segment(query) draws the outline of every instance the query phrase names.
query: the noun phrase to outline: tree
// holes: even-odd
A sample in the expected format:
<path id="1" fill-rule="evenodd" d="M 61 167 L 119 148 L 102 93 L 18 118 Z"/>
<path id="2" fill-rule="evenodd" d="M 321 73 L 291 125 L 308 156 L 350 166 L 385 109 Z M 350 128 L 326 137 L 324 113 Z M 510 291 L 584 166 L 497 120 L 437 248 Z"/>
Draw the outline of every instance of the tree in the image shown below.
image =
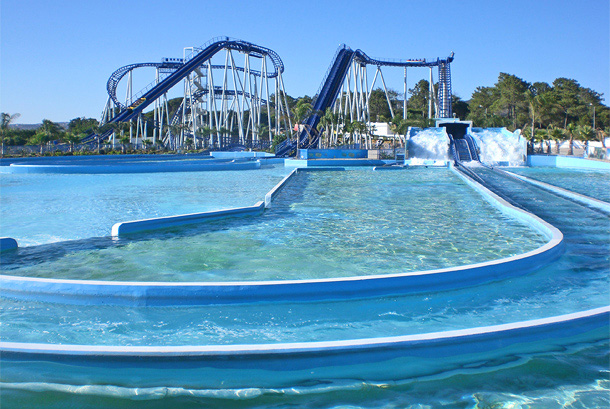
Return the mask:
<path id="1" fill-rule="evenodd" d="M 510 74 L 500 73 L 496 85 L 499 92 L 499 98 L 493 103 L 492 108 L 496 113 L 505 113 L 509 120 L 511 120 L 513 129 L 516 129 L 519 117 L 519 115 L 526 111 L 525 93 L 529 86 L 529 84 L 520 78 Z"/>
<path id="2" fill-rule="evenodd" d="M 9 125 L 16 119 L 21 116 L 19 113 L 11 114 L 13 115 L 3 112 L 0 115 L 0 127 L 1 149 L 1 154 L 4 155 L 4 147 L 5 141 L 8 135 Z"/>
<path id="3" fill-rule="evenodd" d="M 589 141 L 594 141 L 596 138 L 596 132 L 591 126 L 587 125 L 580 125 L 576 127 L 576 135 L 578 139 L 585 142 L 585 151 L 588 152 Z"/>
<path id="4" fill-rule="evenodd" d="M 499 93 L 497 89 L 493 87 L 477 87 L 473 93 L 469 102 L 469 112 L 467 119 L 472 120 L 475 125 L 486 127 L 492 126 L 490 123 L 490 115 L 493 115 L 492 106 L 499 96 Z"/>
<path id="5" fill-rule="evenodd" d="M 564 140 L 565 136 L 565 133 L 563 129 L 559 128 L 556 127 L 551 124 L 549 127 L 548 131 L 548 135 L 550 139 L 554 141 L 556 145 L 556 151 L 558 155 L 559 153 L 559 147 L 560 141 Z"/>
<path id="6" fill-rule="evenodd" d="M 327 108 L 323 116 L 321 116 L 320 120 L 317 127 L 319 131 L 321 128 L 328 141 L 328 145 L 330 142 L 330 136 L 329 129 L 333 124 L 333 116 L 334 116 L 331 108 Z"/>
<path id="7" fill-rule="evenodd" d="M 569 150 L 568 154 L 573 156 L 573 141 L 575 136 L 576 130 L 576 125 L 573 123 L 569 123 L 566 128 L 566 132 L 569 137 Z"/>
<path id="8" fill-rule="evenodd" d="M 66 132 L 63 137 L 63 140 L 68 143 L 69 143 L 70 147 L 70 152 L 73 152 L 74 146 L 74 144 L 80 142 L 83 137 L 83 135 L 75 132 Z"/>
<path id="9" fill-rule="evenodd" d="M 119 137 L 119 142 L 121 143 L 122 153 L 125 154 L 126 152 L 126 145 L 130 143 L 131 139 L 128 135 L 123 135 Z"/>
<path id="10" fill-rule="evenodd" d="M 398 92 L 392 89 L 388 89 L 387 96 L 384 90 L 380 88 L 371 91 L 368 101 L 368 107 L 371 121 L 376 122 L 381 122 L 383 117 L 388 118 L 392 118 L 392 111 L 396 116 L 400 111 L 402 114 L 402 109 L 400 106 L 400 102 L 398 99 Z"/>
<path id="11" fill-rule="evenodd" d="M 79 117 L 73 119 L 69 121 L 68 128 L 68 132 L 79 134 L 85 134 L 85 136 L 92 133 L 96 131 L 99 126 L 99 122 L 96 119 L 92 118 Z"/>
<path id="12" fill-rule="evenodd" d="M 48 136 L 49 140 L 49 141 L 59 139 L 62 132 L 60 125 L 52 121 L 47 119 L 43 119 L 41 127 L 42 131 Z"/>
<path id="13" fill-rule="evenodd" d="M 408 89 L 411 96 L 408 100 L 407 106 L 412 110 L 416 111 L 420 113 L 422 118 L 427 118 L 427 113 L 430 95 L 429 88 L 429 83 L 426 79 L 421 79 L 412 89 Z"/>
<path id="14" fill-rule="evenodd" d="M 578 96 L 580 85 L 574 79 L 558 78 L 553 83 L 553 96 L 555 101 L 555 105 L 563 117 L 563 128 L 567 129 L 568 125 L 568 121 L 570 117 L 574 118 L 579 102 Z"/>
<path id="15" fill-rule="evenodd" d="M 311 99 L 308 97 L 304 97 L 298 101 L 296 105 L 292 108 L 291 113 L 292 111 L 292 116 L 295 122 L 295 126 L 302 124 L 305 119 L 311 114 L 312 108 Z M 304 129 L 307 134 L 309 139 L 311 138 L 311 134 L 312 130 L 304 126 L 303 130 Z"/>
<path id="16" fill-rule="evenodd" d="M 40 147 L 40 153 L 42 156 L 43 152 L 43 146 L 51 140 L 49 135 L 48 135 L 41 127 L 28 142 L 28 144 L 33 145 L 39 145 Z"/>
<path id="17" fill-rule="evenodd" d="M 452 109 L 454 114 L 457 118 L 464 119 L 468 117 L 470 111 L 468 102 L 463 101 L 458 95 L 452 94 Z"/>

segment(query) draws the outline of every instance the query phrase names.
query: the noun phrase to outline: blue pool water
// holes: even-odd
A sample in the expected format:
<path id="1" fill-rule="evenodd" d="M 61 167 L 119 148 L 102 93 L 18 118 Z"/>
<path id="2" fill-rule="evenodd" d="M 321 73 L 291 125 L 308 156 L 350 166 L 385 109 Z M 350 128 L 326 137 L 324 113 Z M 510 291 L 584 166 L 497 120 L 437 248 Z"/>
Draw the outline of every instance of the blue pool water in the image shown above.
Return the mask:
<path id="1" fill-rule="evenodd" d="M 333 340 L 403 335 L 459 329 L 534 319 L 580 311 L 607 305 L 609 293 L 610 229 L 608 216 L 525 184 L 479 169 L 486 179 L 500 186 L 518 201 L 562 230 L 565 238 L 565 252 L 557 261 L 531 274 L 478 287 L 448 292 L 433 292 L 421 295 L 360 300 L 307 303 L 261 303 L 247 306 L 235 305 L 230 306 L 129 308 L 117 306 L 72 306 L 3 300 L 3 315 L 10 318 L 2 323 L 2 333 L 13 341 L 77 344 L 140 345 L 177 345 L 234 344 Z M 407 172 L 397 172 L 390 177 L 409 178 Z M 431 171 L 421 170 L 427 176 Z M 435 178 L 442 174 L 432 172 Z M 579 221 L 573 220 L 578 213 Z"/>
<path id="2" fill-rule="evenodd" d="M 540 181 L 579 193 L 603 201 L 610 202 L 610 171 L 596 170 L 587 170 L 564 168 L 525 167 L 521 168 L 508 168 L 509 171 L 515 173 Z"/>
<path id="3" fill-rule="evenodd" d="M 133 281 L 240 281 L 302 279 L 398 273 L 463 265 L 493 260 L 527 252 L 542 246 L 548 240 L 535 230 L 504 215 L 489 204 L 448 169 L 385 173 L 363 169 L 343 172 L 299 173 L 289 182 L 263 216 L 216 221 L 192 228 L 180 229 L 170 233 L 146 233 L 134 239 L 84 241 L 75 245 L 58 245 L 22 250 L 4 259 L 2 270 L 7 274 L 22 276 Z"/>
<path id="4" fill-rule="evenodd" d="M 0 329 L 3 341 L 75 344 L 134 345 L 184 345 L 266 343 L 348 339 L 412 334 L 482 326 L 552 316 L 609 304 L 610 220 L 607 215 L 533 187 L 478 169 L 487 181 L 511 196 L 516 202 L 561 229 L 565 236 L 565 254 L 546 267 L 525 276 L 461 290 L 364 300 L 195 307 L 149 307 L 73 306 L 2 299 Z M 491 407 L 568 408 L 601 408 L 610 406 L 609 342 L 602 342 L 534 357 L 525 356 L 518 362 L 491 364 L 482 374 L 480 369 L 443 374 L 433 378 L 413 379 L 377 384 L 361 379 L 336 383 L 322 380 L 317 384 L 270 390 L 184 390 L 162 387 L 144 390 L 108 385 L 54 385 L 2 383 L 2 407 L 38 406 L 51 407 L 208 407 L 231 408 L 255 407 L 360 408 L 482 408 Z M 453 192 L 450 185 L 460 185 L 448 171 L 422 170 L 421 180 L 412 171 L 383 173 L 383 180 L 364 181 L 371 173 L 346 172 L 326 179 L 323 174 L 306 174 L 300 185 L 291 184 L 261 221 L 272 226 L 295 232 L 287 239 L 269 234 L 269 241 L 277 241 L 277 251 L 284 246 L 301 257 L 300 248 L 316 245 L 316 233 L 331 245 L 315 247 L 317 258 L 342 256 L 342 252 L 362 261 L 397 241 L 401 243 L 378 258 L 391 260 L 387 268 L 397 265 L 418 267 L 417 251 L 405 252 L 404 231 L 394 229 L 417 229 L 405 240 L 420 240 L 419 248 L 437 248 L 418 261 L 425 265 L 452 261 L 457 257 L 485 257 L 487 243 L 509 253 L 537 243 L 537 235 L 497 213 L 470 190 L 464 197 L 465 185 Z M 245 249 L 259 226 L 240 222 L 222 223 L 216 231 L 178 230 L 165 237 L 129 241 L 124 248 L 109 246 L 86 254 L 115 254 L 115 263 L 132 263 L 132 272 L 139 256 L 129 259 L 128 245 L 141 255 L 156 253 L 173 242 L 179 243 L 167 251 L 185 250 L 187 243 L 209 251 L 210 242 L 219 241 L 218 233 L 230 234 L 221 253 L 243 236 Z M 70 271 L 69 257 L 84 257 L 82 248 L 48 261 L 47 269 L 33 247 L 32 260 L 14 268 L 35 270 L 38 265 L 50 273 L 55 265 Z M 315 270 L 317 263 L 309 257 L 296 268 L 285 262 L 289 257 L 285 254 L 277 271 Z M 301 217 L 318 225 L 314 232 L 296 221 Z M 364 199 L 364 191 L 373 191 L 378 206 Z M 379 265 L 354 263 L 352 268 L 375 269 Z M 373 224 L 373 236 L 358 237 Z M 439 251 L 452 245 L 457 247 L 453 254 Z M 154 271 L 161 261 L 152 261 L 149 270 Z M 83 269 L 91 259 L 85 257 L 80 265 Z M 223 260 L 223 269 L 230 271 L 232 266 Z M 389 239 L 377 248 L 375 240 Z M 345 190 L 332 186 L 338 180 Z M 378 212 L 385 205 L 390 211 Z M 341 235 L 332 232 L 345 228 Z M 354 213 L 354 219 L 342 219 Z"/>
<path id="5" fill-rule="evenodd" d="M 80 175 L 42 174 L 0 174 L 0 191 L 2 203 L 0 210 L 0 236 L 16 238 L 20 246 L 25 246 L 109 235 L 113 224 L 120 222 L 148 218 L 217 210 L 231 207 L 250 206 L 264 198 L 265 193 L 278 183 L 290 171 L 283 167 L 267 167 L 254 171 L 191 172 L 163 173 Z"/>

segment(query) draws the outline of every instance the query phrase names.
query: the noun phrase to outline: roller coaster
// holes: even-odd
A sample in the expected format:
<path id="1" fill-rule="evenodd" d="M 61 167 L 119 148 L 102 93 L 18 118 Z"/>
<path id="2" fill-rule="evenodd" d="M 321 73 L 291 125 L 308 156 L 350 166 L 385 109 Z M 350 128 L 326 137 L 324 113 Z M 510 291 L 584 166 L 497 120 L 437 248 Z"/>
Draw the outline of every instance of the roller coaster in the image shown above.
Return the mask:
<path id="1" fill-rule="evenodd" d="M 396 60 L 371 58 L 361 50 L 353 50 L 344 44 L 339 47 L 314 98 L 311 109 L 298 128 L 294 129 L 283 80 L 284 65 L 279 55 L 270 49 L 246 41 L 224 37 L 217 37 L 200 47 L 185 49 L 184 58 L 164 58 L 159 64 L 154 62 L 130 64 L 116 70 L 107 81 L 108 100 L 102 115 L 103 132 L 86 137 L 82 142 L 114 140 L 119 130 L 124 131 L 123 123 L 129 123 L 129 140 L 149 140 L 152 134 L 152 144 L 161 143 L 173 150 L 187 146 L 209 149 L 225 149 L 238 146 L 259 149 L 269 149 L 275 135 L 284 134 L 287 139 L 276 147 L 276 155 L 280 157 L 294 155 L 297 149 L 319 147 L 320 133 L 317 129 L 321 117 L 329 107 L 341 118 L 370 123 L 369 99 L 378 78 L 382 84 L 393 118 L 394 114 L 381 67 L 404 67 L 404 117 L 407 112 L 407 67 L 428 67 L 430 71 L 430 92 L 428 116 L 432 118 L 433 105 L 436 117 L 452 117 L 450 64 L 453 60 L 453 53 L 447 58 L 428 61 L 424 59 Z M 142 68 L 154 68 L 156 72 L 155 80 L 137 93 L 133 93 L 133 73 Z M 183 80 L 184 90 L 177 109 L 168 104 L 168 92 Z M 126 97 L 122 102 L 117 95 L 119 84 L 126 79 Z M 436 95 L 432 73 L 432 67 L 438 67 L 438 96 Z M 367 66 L 377 67 L 372 83 L 368 83 Z M 245 55 L 242 66 L 237 63 L 236 53 Z M 145 114 L 143 110 L 152 105 L 152 113 Z M 224 50 L 224 64 L 217 61 Z"/>
<path id="2" fill-rule="evenodd" d="M 397 67 L 404 67 L 404 105 L 403 114 L 406 118 L 407 86 L 407 67 L 430 67 L 430 98 L 429 117 L 432 117 L 432 105 L 434 101 L 436 117 L 452 117 L 450 64 L 454 57 L 453 53 L 446 59 L 437 59 L 432 61 L 420 60 L 393 60 L 372 58 L 360 50 L 353 50 L 345 45 L 341 45 L 338 49 L 312 104 L 311 112 L 305 121 L 298 137 L 294 139 L 288 139 L 276 147 L 276 156 L 290 156 L 299 148 L 315 148 L 319 147 L 320 133 L 317 128 L 321 117 L 328 108 L 333 108 L 335 114 L 339 113 L 342 118 L 370 123 L 369 98 L 378 77 L 381 79 L 390 110 L 393 118 L 394 115 L 381 69 L 382 66 Z M 438 67 L 439 76 L 438 99 L 435 95 L 432 77 L 432 67 Z M 376 65 L 376 71 L 372 84 L 368 87 L 367 65 Z M 341 98 L 338 97 L 341 90 Z"/>
<path id="3" fill-rule="evenodd" d="M 152 143 L 161 142 L 173 149 L 191 145 L 196 148 L 221 148 L 236 145 L 265 149 L 269 148 L 273 135 L 292 127 L 282 79 L 284 65 L 278 54 L 271 50 L 242 40 L 218 37 L 197 48 L 192 48 L 184 58 L 165 58 L 159 63 L 138 63 L 121 67 L 112 74 L 107 82 L 108 100 L 102 115 L 102 125 L 109 125 L 105 132 L 85 138 L 84 142 L 114 138 L 120 123 L 129 122 L 130 139 L 146 138 L 149 134 L 147 126 L 150 121 L 143 118 L 143 111 L 152 104 Z M 137 93 L 133 93 L 132 76 L 135 70 L 147 67 L 156 68 L 156 79 Z M 180 82 L 184 80 L 184 93 L 179 107 L 172 113 L 168 104 L 168 92 Z M 127 88 L 125 102 L 121 102 L 117 95 L 118 84 L 127 77 Z M 224 64 L 214 64 L 211 59 L 217 55 L 224 51 Z M 239 66 L 236 60 L 235 52 L 245 55 L 243 66 Z M 261 68 L 254 67 L 253 60 L 259 62 Z"/>

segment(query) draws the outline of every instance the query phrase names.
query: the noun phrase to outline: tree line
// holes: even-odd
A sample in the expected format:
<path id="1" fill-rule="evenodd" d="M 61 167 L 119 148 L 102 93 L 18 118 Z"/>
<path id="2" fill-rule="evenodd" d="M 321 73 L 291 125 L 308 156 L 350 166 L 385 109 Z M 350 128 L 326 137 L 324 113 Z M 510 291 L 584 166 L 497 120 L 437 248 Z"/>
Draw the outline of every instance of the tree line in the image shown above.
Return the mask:
<path id="1" fill-rule="evenodd" d="M 471 120 L 476 127 L 506 127 L 510 130 L 521 129 L 523 134 L 532 143 L 553 140 L 570 140 L 570 147 L 574 139 L 603 141 L 610 131 L 610 108 L 602 103 L 602 94 L 582 86 L 574 79 L 558 78 L 550 84 L 543 82 L 530 83 L 514 75 L 500 72 L 497 82 L 492 86 L 477 87 L 468 102 L 455 95 L 452 96 L 453 112 L 457 118 Z M 403 102 L 398 92 L 389 89 L 387 99 L 385 92 L 379 88 L 372 91 L 369 98 L 370 121 L 375 122 L 388 122 L 395 133 L 405 133 L 409 126 L 427 127 L 433 125 L 433 118 L 428 117 L 429 91 L 429 81 L 422 79 L 409 89 L 406 119 L 403 119 Z M 18 118 L 18 114 L 0 113 L 0 128 L 2 145 L 37 145 L 41 147 L 52 142 L 63 142 L 72 146 L 86 136 L 99 130 L 100 124 L 96 119 L 80 117 L 72 119 L 65 128 L 45 118 L 41 126 L 34 130 L 18 129 L 9 126 Z M 296 98 L 286 95 L 286 100 L 293 117 L 294 123 L 302 123 L 310 111 L 313 98 L 307 96 Z M 322 113 L 321 129 L 328 129 L 329 125 L 338 122 L 349 123 L 346 128 L 359 130 L 361 126 L 330 112 Z M 153 115 L 148 112 L 145 117 Z"/>

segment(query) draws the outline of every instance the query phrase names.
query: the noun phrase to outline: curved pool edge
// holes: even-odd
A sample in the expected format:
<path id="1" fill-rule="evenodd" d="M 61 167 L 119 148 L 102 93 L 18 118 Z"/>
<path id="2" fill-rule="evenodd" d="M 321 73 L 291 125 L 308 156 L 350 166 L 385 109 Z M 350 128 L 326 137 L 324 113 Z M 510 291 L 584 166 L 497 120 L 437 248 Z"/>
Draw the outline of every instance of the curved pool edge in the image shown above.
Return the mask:
<path id="1" fill-rule="evenodd" d="M 482 327 L 402 336 L 346 340 L 265 344 L 184 346 L 122 346 L 70 345 L 0 342 L 0 351 L 3 367 L 2 382 L 30 382 L 44 373 L 45 382 L 70 383 L 79 384 L 85 378 L 87 383 L 105 383 L 143 387 L 177 385 L 187 388 L 225 388 L 291 386 L 322 379 L 363 379 L 386 381 L 433 375 L 449 371 L 472 370 L 486 370 L 493 366 L 516 363 L 528 355 L 557 352 L 564 352 L 571 347 L 607 340 L 610 321 L 610 305 L 598 308 L 552 317 Z M 57 365 L 62 371 L 51 371 Z"/>
<path id="2" fill-rule="evenodd" d="M 339 299 L 360 299 L 381 296 L 391 296 L 458 289 L 526 274 L 543 266 L 559 257 L 563 250 L 563 235 L 558 229 L 536 216 L 515 207 L 477 183 L 451 169 L 498 209 L 512 217 L 532 225 L 550 239 L 546 244 L 532 251 L 505 258 L 475 264 L 415 272 L 302 280 L 246 281 L 230 282 L 134 282 L 40 278 L 0 275 L 0 296 L 19 299 L 76 304 L 103 304 L 142 306 L 230 304 L 277 301 L 313 301 Z M 293 173 L 292 172 L 276 186 L 283 186 Z"/>

